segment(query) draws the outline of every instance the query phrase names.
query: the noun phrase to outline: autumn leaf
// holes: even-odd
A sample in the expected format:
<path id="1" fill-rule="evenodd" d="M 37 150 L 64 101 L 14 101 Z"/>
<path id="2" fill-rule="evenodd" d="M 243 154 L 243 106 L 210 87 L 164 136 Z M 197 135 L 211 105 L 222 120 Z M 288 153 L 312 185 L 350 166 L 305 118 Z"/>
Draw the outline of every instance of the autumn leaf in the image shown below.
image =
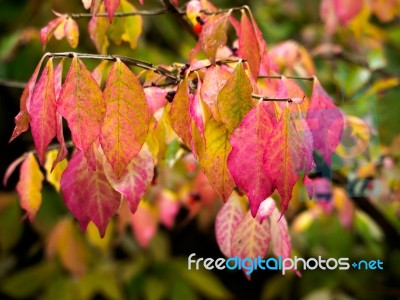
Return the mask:
<path id="1" fill-rule="evenodd" d="M 46 180 L 52 185 L 53 185 L 56 190 L 56 191 L 60 191 L 60 184 L 61 176 L 67 166 L 67 160 L 61 160 L 53 169 L 54 162 L 57 157 L 58 153 L 58 151 L 53 149 L 53 150 L 48 151 L 46 154 L 46 160 L 44 166 L 44 167 L 46 171 Z"/>
<path id="2" fill-rule="evenodd" d="M 255 80 L 259 73 L 261 60 L 258 39 L 252 23 L 247 16 L 245 11 L 243 9 L 241 18 L 240 29 L 238 54 L 240 58 L 246 59 L 248 64 L 252 75 Z"/>
<path id="3" fill-rule="evenodd" d="M 157 87 L 148 87 L 144 89 L 144 91 L 146 96 L 147 102 L 149 109 L 151 115 L 154 115 L 160 108 L 164 107 L 167 103 L 166 97 L 167 93 L 165 89 Z"/>
<path id="4" fill-rule="evenodd" d="M 298 145 L 296 140 L 295 129 L 291 119 L 290 118 L 290 111 L 287 105 L 279 121 L 276 123 L 266 146 L 267 150 L 264 156 L 265 163 L 264 164 L 269 177 L 274 186 L 278 191 L 281 197 L 281 205 L 282 213 L 284 213 L 288 207 L 288 204 L 292 197 L 292 190 L 295 184 L 298 179 L 299 175 L 295 170 L 293 166 L 294 163 L 292 155 L 297 149 L 292 149 L 293 141 L 296 141 L 296 145 Z"/>
<path id="5" fill-rule="evenodd" d="M 264 222 L 260 224 L 251 214 L 249 210 L 244 217 L 240 222 L 237 227 L 235 233 L 233 237 L 232 246 L 232 257 L 237 256 L 240 258 L 255 258 L 259 256 L 264 257 L 267 253 L 269 247 L 270 241 L 270 226 L 269 222 Z M 250 273 L 246 273 L 247 271 L 243 269 L 248 278 L 250 278 Z"/>
<path id="6" fill-rule="evenodd" d="M 209 119 L 206 125 L 205 132 L 204 131 L 205 142 L 198 132 L 194 131 L 196 134 L 194 138 L 195 147 L 200 165 L 201 168 L 206 175 L 217 194 L 225 201 L 228 199 L 234 187 L 234 182 L 227 165 L 227 159 L 232 147 L 229 142 L 229 134 L 224 124 L 217 122 L 213 119 Z"/>
<path id="7" fill-rule="evenodd" d="M 66 21 L 64 28 L 66 38 L 69 44 L 72 48 L 76 48 L 78 44 L 79 40 L 79 28 L 75 20 L 71 18 L 68 18 Z"/>
<path id="8" fill-rule="evenodd" d="M 41 192 L 42 186 L 42 182 L 44 178 L 41 172 L 38 164 L 33 154 L 29 153 L 22 164 L 20 170 L 20 177 L 16 187 L 18 193 L 20 198 L 20 204 L 22 208 L 26 211 L 30 221 L 33 222 L 37 212 L 41 206 L 42 198 Z"/>
<path id="9" fill-rule="evenodd" d="M 215 224 L 215 229 L 216 239 L 219 247 L 221 251 L 226 257 L 230 257 L 234 256 L 232 248 L 233 246 L 233 238 L 237 230 L 239 224 L 245 216 L 245 204 L 247 199 L 243 196 L 239 196 L 236 192 L 233 192 L 227 201 L 222 207 L 219 211 L 216 217 Z"/>
<path id="10" fill-rule="evenodd" d="M 126 65 L 118 59 L 113 65 L 108 76 L 104 93 L 104 98 L 106 102 L 106 114 L 101 131 L 100 142 L 105 155 L 110 163 L 117 177 L 120 178 L 123 174 L 127 166 L 132 159 L 140 150 L 145 142 L 149 127 L 150 117 L 145 94 L 139 81 Z"/>
<path id="11" fill-rule="evenodd" d="M 170 114 L 171 124 L 173 129 L 186 145 L 190 147 L 191 138 L 191 134 L 189 129 L 191 125 L 191 119 L 189 114 L 190 104 L 188 85 L 188 78 L 186 77 L 179 85 L 173 101 L 171 107 Z"/>
<path id="12" fill-rule="evenodd" d="M 329 95 L 325 91 L 316 77 L 314 77 L 313 89 L 309 107 L 308 109 L 306 118 L 313 137 L 313 145 L 315 150 L 319 151 L 327 164 L 331 164 L 331 156 L 340 142 L 343 132 L 344 120 L 340 110 L 335 105 Z"/>
<path id="13" fill-rule="evenodd" d="M 106 18 L 93 16 L 88 24 L 88 28 L 89 34 L 91 39 L 95 45 L 98 52 L 102 54 L 106 54 L 107 53 L 107 49 L 110 43 L 107 35 L 107 31 L 110 25 L 109 21 Z M 99 7 L 98 13 L 105 13 L 105 8 L 103 4 Z"/>
<path id="14" fill-rule="evenodd" d="M 81 276 L 87 272 L 89 253 L 82 237 L 76 229 L 71 218 L 64 218 L 58 222 L 49 234 L 46 247 L 46 253 L 49 258 L 56 256 L 58 256 L 63 266 L 77 276 Z"/>
<path id="15" fill-rule="evenodd" d="M 56 136 L 59 143 L 60 144 L 59 149 L 57 156 L 54 160 L 53 162 L 52 169 L 54 169 L 58 163 L 62 161 L 67 156 L 68 152 L 65 142 L 63 130 L 63 126 L 62 117 L 61 115 L 57 110 L 56 115 L 56 121 L 57 131 Z M 60 61 L 60 62 L 57 66 L 54 72 L 55 93 L 57 101 L 58 101 L 62 86 L 62 76 L 64 59 Z"/>
<path id="16" fill-rule="evenodd" d="M 66 16 L 64 15 L 58 17 L 57 18 L 52 20 L 44 27 L 40 30 L 40 40 L 43 46 L 44 45 L 45 46 L 48 42 L 55 31 L 59 26 L 60 25 L 62 25 L 65 20 Z M 64 28 L 62 27 L 61 27 L 62 29 Z"/>
<path id="17" fill-rule="evenodd" d="M 228 70 L 220 66 L 216 65 L 210 67 L 206 70 L 200 92 L 201 98 L 208 106 L 215 120 L 220 121 L 220 117 L 218 111 L 217 102 L 218 96 L 221 90 L 224 86 L 229 78 L 230 78 L 231 74 Z"/>
<path id="18" fill-rule="evenodd" d="M 193 94 L 190 94 L 189 98 L 190 100 L 190 104 L 189 109 L 190 115 L 194 122 L 195 122 L 196 126 L 202 136 L 204 133 L 205 123 L 206 119 L 209 114 L 204 103 L 201 98 L 200 92 L 202 84 L 201 83 L 200 79 L 198 77 L 197 87 Z"/>
<path id="19" fill-rule="evenodd" d="M 95 140 L 99 137 L 105 114 L 106 105 L 101 90 L 82 61 L 75 56 L 72 61 L 71 66 L 61 90 L 59 98 L 57 102 L 58 111 L 67 121 L 72 134 L 72 139 L 75 145 L 79 150 L 86 151 Z"/>
<path id="20" fill-rule="evenodd" d="M 120 3 L 120 0 L 104 0 L 105 7 L 108 14 L 109 19 L 110 23 L 112 22 L 114 15 L 115 12 Z"/>
<path id="21" fill-rule="evenodd" d="M 92 170 L 89 166 L 87 161 L 82 151 L 77 150 L 69 162 L 67 167 L 63 173 L 61 179 L 61 187 L 64 203 L 79 222 L 82 230 L 85 231 L 88 224 L 92 220 L 99 230 L 100 235 L 104 236 L 108 224 L 113 215 L 117 212 L 120 204 L 121 196 L 111 185 L 108 181 L 103 168 L 103 156 L 97 150 L 95 154 L 96 164 L 96 169 Z"/>
<path id="22" fill-rule="evenodd" d="M 226 44 L 227 40 L 227 31 L 229 23 L 228 20 L 228 14 L 218 14 L 209 16 L 203 27 L 199 38 L 200 48 L 206 55 L 210 60 L 212 64 L 215 64 L 216 55 L 218 49 Z"/>
<path id="23" fill-rule="evenodd" d="M 274 126 L 267 108 L 268 104 L 265 102 L 259 102 L 244 118 L 241 124 L 233 133 L 230 140 L 232 146 L 232 150 L 229 155 L 228 160 L 228 167 L 237 186 L 245 191 L 249 201 L 251 213 L 255 217 L 259 208 L 260 203 L 273 193 L 273 185 L 268 175 L 267 168 L 265 165 L 264 157 L 267 150 L 267 145 L 272 133 Z"/>
<path id="24" fill-rule="evenodd" d="M 166 228 L 170 229 L 174 226 L 175 218 L 179 212 L 181 206 L 177 195 L 169 190 L 163 190 L 157 198 L 156 204 L 159 212 L 160 223 L 162 223 Z"/>
<path id="25" fill-rule="evenodd" d="M 283 259 L 291 257 L 291 247 L 292 249 L 291 242 L 290 235 L 289 235 L 287 222 L 284 216 L 280 217 L 281 215 L 279 211 L 275 208 L 271 213 L 269 218 L 270 222 L 271 234 L 272 248 L 274 255 L 278 257 L 281 256 Z M 274 202 L 274 199 L 267 199 L 264 201 L 270 201 Z"/>
<path id="26" fill-rule="evenodd" d="M 131 222 L 133 233 L 137 240 L 139 244 L 142 248 L 147 248 L 151 240 L 157 231 L 158 223 L 158 218 L 155 206 L 151 203 L 142 201 L 139 206 L 135 214 L 131 214 Z"/>
<path id="27" fill-rule="evenodd" d="M 13 131 L 12 135 L 9 141 L 10 142 L 12 141 L 22 133 L 28 130 L 29 128 L 30 117 L 28 112 L 28 108 L 30 104 L 33 92 L 36 82 L 44 57 L 43 56 L 25 87 L 21 96 L 20 101 L 20 111 L 15 118 L 15 127 Z"/>
<path id="28" fill-rule="evenodd" d="M 217 103 L 219 114 L 223 123 L 226 124 L 227 130 L 231 133 L 237 128 L 246 114 L 253 108 L 254 104 L 251 94 L 252 94 L 252 87 L 249 79 L 243 68 L 242 63 L 239 63 L 222 89 L 219 93 Z"/>
<path id="29" fill-rule="evenodd" d="M 43 166 L 46 149 L 52 140 L 56 135 L 57 131 L 56 118 L 56 105 L 55 86 L 53 68 L 53 63 L 52 59 L 49 59 L 33 92 L 32 98 L 30 102 L 30 110 L 29 108 L 31 131 L 40 162 Z"/>
<path id="30" fill-rule="evenodd" d="M 152 155 L 147 145 L 144 144 L 141 151 L 131 160 L 127 167 L 125 172 L 122 177 L 118 179 L 114 173 L 111 166 L 108 161 L 104 158 L 104 171 L 108 180 L 115 190 L 119 192 L 127 201 L 132 214 L 135 213 L 140 201 L 145 193 L 149 184 L 150 184 L 153 179 L 154 173 L 154 164 Z"/>

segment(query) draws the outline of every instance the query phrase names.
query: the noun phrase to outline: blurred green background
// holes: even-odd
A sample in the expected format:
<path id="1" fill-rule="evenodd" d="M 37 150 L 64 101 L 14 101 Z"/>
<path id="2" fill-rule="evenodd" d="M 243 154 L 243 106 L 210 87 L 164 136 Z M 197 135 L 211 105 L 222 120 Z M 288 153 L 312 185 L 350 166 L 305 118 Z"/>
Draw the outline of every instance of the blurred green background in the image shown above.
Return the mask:
<path id="1" fill-rule="evenodd" d="M 212 193 L 193 162 L 179 154 L 179 142 L 170 142 L 160 169 L 160 182 L 154 189 L 163 196 L 179 203 L 173 225 L 145 216 L 147 224 L 155 233 L 145 248 L 136 231 L 131 229 L 129 216 L 115 217 L 102 241 L 92 225 L 84 235 L 65 207 L 60 194 L 49 184 L 44 185 L 42 206 L 33 225 L 26 219 L 14 191 L 19 172 L 13 173 L 7 187 L 0 187 L 0 299 L 299 299 L 400 299 L 400 244 L 395 235 L 390 242 L 381 223 L 358 208 L 351 196 L 366 195 L 373 206 L 395 230 L 400 231 L 400 90 L 398 82 L 400 73 L 400 35 L 399 8 L 394 6 L 382 15 L 396 14 L 389 21 L 375 11 L 363 11 L 350 25 L 337 28 L 329 35 L 320 16 L 320 0 L 276 0 L 230 1 L 214 0 L 214 4 L 221 8 L 249 4 L 270 48 L 279 50 L 280 43 L 291 40 L 304 46 L 289 67 L 281 69 L 284 74 L 294 74 L 304 72 L 308 56 L 312 57 L 320 81 L 344 112 L 364 120 L 371 133 L 371 141 L 367 149 L 353 159 L 334 158 L 334 169 L 349 177 L 363 188 L 349 191 L 349 185 L 334 185 L 334 202 L 331 207 L 294 200 L 287 214 L 293 246 L 293 254 L 302 257 L 348 257 L 352 260 L 379 259 L 384 262 L 384 270 L 302 271 L 302 279 L 292 274 L 283 276 L 278 272 L 254 272 L 250 281 L 239 271 L 187 271 L 187 256 L 193 252 L 199 257 L 222 257 L 215 240 L 214 227 L 215 214 L 222 203 Z M 80 1 L 35 0 L 27 1 L 0 0 L 0 79 L 27 82 L 44 51 L 58 52 L 73 51 L 65 40 L 57 41 L 53 38 L 44 50 L 39 40 L 39 30 L 55 17 L 51 12 L 85 12 Z M 158 64 L 186 63 L 190 51 L 197 42 L 171 15 L 144 17 L 143 30 L 137 48 L 132 50 L 128 44 L 110 46 L 108 53 L 125 55 Z M 13 118 L 18 113 L 21 89 L 0 85 L 0 174 L 4 174 L 7 167 L 11 162 L 33 146 L 30 133 L 25 133 L 11 144 L 7 143 L 13 128 Z M 78 19 L 80 38 L 77 52 L 97 53 L 87 31 L 88 19 Z M 158 1 L 146 0 L 142 8 L 136 0 L 130 0 L 139 9 L 153 9 L 162 6 Z M 88 69 L 93 69 L 96 62 L 87 60 Z M 332 47 L 339 49 L 340 55 L 332 55 Z M 307 83 L 302 83 L 306 91 L 312 87 Z M 231 28 L 231 43 L 234 36 Z"/>

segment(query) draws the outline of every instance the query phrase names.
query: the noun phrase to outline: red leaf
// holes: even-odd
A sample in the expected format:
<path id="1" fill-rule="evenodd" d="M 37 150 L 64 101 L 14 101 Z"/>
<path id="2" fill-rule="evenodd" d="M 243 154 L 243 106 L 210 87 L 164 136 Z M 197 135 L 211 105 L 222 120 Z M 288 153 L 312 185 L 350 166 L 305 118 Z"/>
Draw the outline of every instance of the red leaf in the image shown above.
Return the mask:
<path id="1" fill-rule="evenodd" d="M 277 257 L 281 256 L 283 259 L 291 257 L 291 240 L 288 232 L 288 228 L 286 220 L 284 216 L 280 217 L 280 212 L 276 209 L 274 209 L 271 214 L 270 217 L 271 236 L 272 242 L 272 248 L 274 253 Z M 266 199 L 269 201 L 274 201 L 271 199 Z"/>
<path id="2" fill-rule="evenodd" d="M 254 29 L 253 24 L 248 18 L 245 12 L 246 11 L 242 11 L 241 24 L 241 28 L 239 38 L 239 44 L 238 55 L 242 58 L 246 59 L 248 63 L 251 73 L 254 79 L 256 79 L 259 73 L 260 67 L 260 61 L 261 61 L 259 45 L 258 44 L 258 40 Z"/>
<path id="3" fill-rule="evenodd" d="M 104 163 L 104 169 L 106 176 L 113 188 L 121 194 L 127 201 L 130 207 L 131 213 L 135 213 L 141 199 L 145 193 L 148 185 L 151 183 L 154 175 L 154 163 L 152 155 L 146 144 L 144 144 L 142 149 L 131 161 L 127 167 L 125 172 L 121 178 L 117 179 L 113 171 L 111 166 L 105 158 Z"/>
<path id="4" fill-rule="evenodd" d="M 138 242 L 141 247 L 146 248 L 157 231 L 158 221 L 154 206 L 147 202 L 141 202 L 136 213 L 131 215 L 131 221 L 133 232 Z"/>
<path id="5" fill-rule="evenodd" d="M 265 161 L 265 167 L 271 181 L 278 191 L 281 197 L 281 203 L 282 213 L 284 213 L 288 206 L 288 204 L 292 197 L 292 190 L 299 176 L 294 167 L 294 160 L 299 158 L 297 152 L 298 141 L 293 122 L 290 118 L 288 105 L 284 110 L 280 119 L 275 125 L 271 137 L 268 141 L 266 148 L 268 149 L 265 153 L 264 159 Z M 294 153 L 296 154 L 295 158 L 291 155 Z"/>
<path id="6" fill-rule="evenodd" d="M 30 104 L 34 88 L 36 83 L 37 77 L 43 61 L 45 57 L 42 57 L 34 72 L 28 82 L 21 96 L 20 101 L 20 111 L 15 118 L 15 123 L 16 125 L 9 141 L 10 142 L 12 141 L 22 133 L 29 129 L 29 123 L 30 119 L 28 111 Z"/>
<path id="7" fill-rule="evenodd" d="M 118 211 L 121 197 L 119 193 L 115 191 L 107 179 L 103 167 L 103 156 L 96 150 L 96 170 L 94 171 L 89 167 L 86 159 L 82 151 L 77 150 L 69 162 L 67 167 L 61 177 L 61 188 L 64 201 L 67 207 L 79 222 L 82 230 L 85 231 L 88 224 L 91 220 L 98 227 L 100 235 L 104 236 L 108 224 L 113 215 Z"/>
<path id="8" fill-rule="evenodd" d="M 233 133 L 230 140 L 232 146 L 232 150 L 228 158 L 228 167 L 237 186 L 244 190 L 249 200 L 251 213 L 255 218 L 261 202 L 265 200 L 273 191 L 273 187 L 267 172 L 264 159 L 265 152 L 267 151 L 267 144 L 273 130 L 273 123 L 267 108 L 267 102 L 259 102 L 244 118 L 239 127 Z"/>
<path id="9" fill-rule="evenodd" d="M 120 3 L 120 0 L 104 0 L 105 7 L 108 14 L 109 20 L 111 24 L 114 14 L 118 7 Z"/>
<path id="10" fill-rule="evenodd" d="M 66 157 L 68 153 L 68 151 L 66 147 L 65 142 L 63 130 L 63 126 L 62 117 L 61 115 L 58 111 L 56 114 L 57 122 L 57 139 L 60 145 L 59 151 L 56 158 L 53 163 L 52 167 L 52 171 L 54 169 L 56 165 Z M 54 73 L 55 90 L 56 96 L 57 101 L 58 101 L 62 86 L 62 77 L 64 58 L 58 65 Z"/>
<path id="11" fill-rule="evenodd" d="M 329 165 L 331 162 L 331 156 L 340 142 L 343 132 L 344 120 L 340 111 L 334 104 L 332 100 L 322 87 L 316 77 L 314 77 L 314 84 L 310 104 L 307 113 L 307 121 L 312 132 L 314 149 L 319 151 L 325 160 Z"/>
<path id="12" fill-rule="evenodd" d="M 187 146 L 190 146 L 191 140 L 191 134 L 189 128 L 191 128 L 191 120 L 189 112 L 190 103 L 189 96 L 188 85 L 188 81 L 187 76 L 179 85 L 178 89 L 175 96 L 171 106 L 170 114 L 171 122 L 172 127 L 175 132 L 182 140 Z"/>
<path id="13" fill-rule="evenodd" d="M 333 0 L 337 18 L 338 18 L 341 24 L 341 25 L 345 26 L 361 11 L 363 4 L 363 0 Z"/>
<path id="14" fill-rule="evenodd" d="M 35 88 L 30 103 L 29 110 L 31 119 L 30 122 L 32 135 L 38 155 L 40 163 L 43 165 L 45 156 L 46 149 L 52 140 L 56 135 L 57 128 L 56 123 L 56 104 L 55 87 L 52 58 L 50 58 L 47 63 Z"/>
<path id="15" fill-rule="evenodd" d="M 95 140 L 99 137 L 101 128 L 105 114 L 105 102 L 101 91 L 99 87 L 84 64 L 75 56 L 72 61 L 71 66 L 61 90 L 57 104 L 59 112 L 67 121 L 72 134 L 72 139 L 75 145 L 79 150 L 86 151 Z"/>
<path id="16" fill-rule="evenodd" d="M 30 221 L 33 222 L 34 219 L 38 210 L 41 205 L 42 199 L 41 191 L 42 187 L 42 182 L 44 178 L 33 154 L 29 153 L 24 161 L 21 166 L 20 171 L 20 177 L 16 187 L 18 193 L 20 198 L 20 205 L 27 213 Z"/>

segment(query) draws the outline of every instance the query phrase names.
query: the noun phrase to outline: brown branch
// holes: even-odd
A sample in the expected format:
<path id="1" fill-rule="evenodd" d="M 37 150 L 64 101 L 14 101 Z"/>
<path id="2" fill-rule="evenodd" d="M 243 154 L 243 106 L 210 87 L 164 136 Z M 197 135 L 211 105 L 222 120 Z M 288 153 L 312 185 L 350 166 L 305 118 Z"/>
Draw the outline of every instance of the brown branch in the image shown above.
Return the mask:
<path id="1" fill-rule="evenodd" d="M 140 10 L 129 12 L 116 12 L 113 17 L 126 17 L 139 15 L 142 16 L 155 16 L 167 14 L 177 14 L 184 15 L 185 13 L 186 12 L 175 11 L 177 12 L 172 12 L 166 9 L 158 9 L 154 10 Z M 108 19 L 108 13 L 98 13 L 94 15 L 90 13 L 73 13 L 69 14 L 66 14 L 70 17 L 74 19 L 82 18 L 103 17 L 107 17 Z"/>
<path id="2" fill-rule="evenodd" d="M 263 78 L 272 79 L 281 79 L 285 77 L 289 79 L 303 80 L 308 81 L 313 81 L 314 79 L 315 78 L 311 76 L 311 77 L 294 76 L 278 75 L 262 75 L 257 77 L 259 78 L 257 79 L 265 79 Z"/>
<path id="3" fill-rule="evenodd" d="M 270 101 L 283 102 L 287 102 L 291 103 L 294 102 L 292 98 L 281 98 L 269 97 L 257 94 L 251 94 L 252 98 L 257 99 L 264 101 Z"/>

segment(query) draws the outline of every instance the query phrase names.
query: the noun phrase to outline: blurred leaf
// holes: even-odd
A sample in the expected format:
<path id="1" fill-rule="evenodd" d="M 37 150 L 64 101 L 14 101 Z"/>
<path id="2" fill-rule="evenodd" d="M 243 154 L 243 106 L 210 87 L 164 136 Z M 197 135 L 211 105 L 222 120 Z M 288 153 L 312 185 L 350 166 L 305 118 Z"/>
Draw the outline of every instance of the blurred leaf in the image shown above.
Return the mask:
<path id="1" fill-rule="evenodd" d="M 173 300 L 179 300 L 183 299 L 188 300 L 196 300 L 199 298 L 198 297 L 194 291 L 187 283 L 177 278 L 175 278 L 174 282 L 173 280 L 172 286 L 170 290 L 170 299 Z"/>
<path id="2" fill-rule="evenodd" d="M 16 244 L 19 239 L 21 235 L 22 230 L 21 217 L 21 211 L 16 197 L 12 194 L 2 194 L 0 197 L 0 202 L 4 203 L 5 201 L 9 201 L 5 207 L 0 207 L 0 248 L 1 252 L 6 251 L 10 249 Z M 7 200 L 10 199 L 11 201 Z"/>
<path id="3" fill-rule="evenodd" d="M 47 283 L 48 287 L 43 297 L 43 300 L 55 300 L 53 299 L 62 300 L 72 300 L 76 299 L 74 293 L 74 288 L 72 283 L 66 278 L 59 278 L 55 280 L 51 280 Z"/>
<path id="4" fill-rule="evenodd" d="M 45 262 L 31 267 L 28 267 L 18 273 L 12 274 L 3 280 L 1 288 L 0 288 L 2 292 L 12 297 L 20 299 L 22 298 L 26 299 L 37 293 L 41 288 L 45 287 L 48 283 L 53 277 L 55 273 L 55 267 L 52 263 Z"/>
<path id="5" fill-rule="evenodd" d="M 194 270 L 188 270 L 187 260 L 183 259 L 175 259 L 172 263 L 175 268 L 180 275 L 190 286 L 208 299 L 231 299 L 232 295 L 212 272 L 204 269 Z"/>
<path id="6" fill-rule="evenodd" d="M 90 244 L 98 248 L 104 253 L 109 250 L 112 244 L 114 236 L 114 223 L 112 219 L 111 221 L 107 227 L 106 232 L 103 238 L 101 237 L 97 228 L 94 224 L 93 222 L 89 222 L 86 232 L 86 237 Z"/>
<path id="7" fill-rule="evenodd" d="M 346 63 L 338 63 L 338 68 L 335 77 L 338 83 L 338 86 L 341 90 L 344 95 L 348 97 L 352 95 L 367 83 L 371 75 L 370 71 L 364 68 Z"/>
<path id="8" fill-rule="evenodd" d="M 154 276 L 149 276 L 151 277 L 147 277 L 144 286 L 144 291 L 145 299 L 148 300 L 161 300 L 166 298 L 167 287 L 165 282 L 162 280 Z"/>

